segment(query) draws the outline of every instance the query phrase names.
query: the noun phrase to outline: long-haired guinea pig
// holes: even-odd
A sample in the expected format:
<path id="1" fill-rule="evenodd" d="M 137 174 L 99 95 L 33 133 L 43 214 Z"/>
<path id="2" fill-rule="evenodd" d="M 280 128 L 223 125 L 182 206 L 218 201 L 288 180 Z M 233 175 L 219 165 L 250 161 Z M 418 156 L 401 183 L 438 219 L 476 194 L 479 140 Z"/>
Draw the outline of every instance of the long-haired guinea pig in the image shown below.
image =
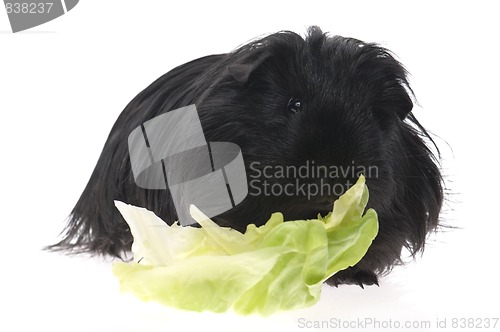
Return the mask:
<path id="1" fill-rule="evenodd" d="M 279 32 L 249 43 L 229 53 L 203 57 L 177 67 L 160 77 L 133 99 L 121 113 L 111 131 L 88 183 L 72 212 L 61 241 L 48 248 L 73 252 L 87 252 L 122 257 L 130 250 L 133 239 L 128 226 L 114 205 L 114 199 L 147 208 L 170 224 L 178 219 L 169 190 L 141 189 L 134 180 L 128 148 L 128 137 L 135 128 L 165 112 L 195 104 L 207 142 L 233 142 L 240 146 L 248 178 L 249 192 L 245 199 L 233 208 L 213 218 L 220 225 L 244 231 L 249 223 L 263 225 L 273 212 L 282 212 L 286 220 L 309 219 L 331 212 L 333 201 L 342 193 L 338 190 L 305 191 L 313 185 L 331 188 L 356 181 L 360 169 L 373 171 L 365 175 L 370 194 L 368 206 L 376 210 L 379 217 L 379 233 L 365 256 L 358 264 L 334 275 L 327 283 L 334 285 L 342 284 L 377 285 L 379 277 L 401 262 L 402 249 L 406 247 L 414 254 L 422 250 L 429 233 L 438 227 L 443 197 L 443 184 L 437 158 L 428 144 L 434 144 L 433 140 L 411 112 L 413 95 L 408 83 L 406 70 L 387 49 L 355 39 L 327 35 L 317 27 L 311 27 L 305 38 L 293 32 Z M 303 167 L 311 168 L 328 167 L 329 172 L 299 177 L 277 171 Z M 285 192 L 269 191 L 277 186 L 296 186 Z"/>

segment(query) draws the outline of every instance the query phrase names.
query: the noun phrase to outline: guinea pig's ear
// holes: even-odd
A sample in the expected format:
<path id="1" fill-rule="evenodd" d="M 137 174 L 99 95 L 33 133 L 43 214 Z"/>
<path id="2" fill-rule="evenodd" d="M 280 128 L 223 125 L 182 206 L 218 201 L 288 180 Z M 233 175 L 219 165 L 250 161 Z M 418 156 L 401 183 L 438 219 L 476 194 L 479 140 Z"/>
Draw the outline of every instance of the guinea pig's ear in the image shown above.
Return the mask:
<path id="1" fill-rule="evenodd" d="M 253 65 L 249 64 L 230 64 L 232 65 L 228 65 L 227 69 L 230 75 L 237 81 L 243 83 L 247 82 L 250 75 L 254 70 L 255 69 Z"/>
<path id="2" fill-rule="evenodd" d="M 403 85 L 398 82 L 396 82 L 390 86 L 385 88 L 382 94 L 379 99 L 375 104 L 375 109 L 383 113 L 396 114 L 403 121 L 411 111 L 413 107 L 413 103 L 410 96 L 411 90 L 409 92 Z"/>
<path id="3" fill-rule="evenodd" d="M 411 99 L 407 93 L 405 93 L 405 97 L 400 106 L 398 109 L 397 113 L 398 115 L 402 120 L 405 119 L 408 114 L 412 111 L 413 107 L 413 103 Z"/>
<path id="4" fill-rule="evenodd" d="M 227 70 L 230 75 L 237 81 L 241 83 L 247 82 L 250 76 L 266 59 L 270 57 L 270 53 L 264 52 L 266 53 L 261 54 L 258 58 L 249 63 L 241 63 L 231 64 L 227 66 Z"/>

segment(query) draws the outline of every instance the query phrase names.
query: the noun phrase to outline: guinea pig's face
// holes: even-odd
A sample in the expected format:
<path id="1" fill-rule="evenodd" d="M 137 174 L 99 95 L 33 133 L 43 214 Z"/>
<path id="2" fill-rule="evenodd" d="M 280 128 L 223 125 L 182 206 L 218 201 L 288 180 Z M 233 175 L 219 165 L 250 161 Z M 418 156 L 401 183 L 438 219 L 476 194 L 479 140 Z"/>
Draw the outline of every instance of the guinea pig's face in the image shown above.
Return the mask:
<path id="1" fill-rule="evenodd" d="M 378 46 L 340 37 L 326 38 L 322 35 L 292 42 L 288 40 L 272 44 L 255 66 L 246 66 L 250 72 L 242 79 L 225 79 L 200 109 L 202 121 L 208 141 L 229 141 L 240 145 L 245 161 L 250 193 L 239 206 L 218 217 L 218 221 L 240 229 L 250 222 L 262 225 L 276 210 L 284 213 L 286 219 L 306 219 L 331 212 L 333 201 L 350 187 L 362 173 L 366 177 L 371 197 L 368 205 L 374 208 L 382 215 L 410 208 L 405 200 L 420 199 L 430 184 L 414 185 L 414 194 L 407 194 L 408 178 L 424 176 L 426 169 L 435 169 L 431 155 L 416 130 L 404 121 L 413 106 L 407 91 L 406 71 L 386 50 Z M 421 210 L 423 220 L 429 208 L 424 206 Z M 247 220 L 251 215 L 255 220 Z"/>

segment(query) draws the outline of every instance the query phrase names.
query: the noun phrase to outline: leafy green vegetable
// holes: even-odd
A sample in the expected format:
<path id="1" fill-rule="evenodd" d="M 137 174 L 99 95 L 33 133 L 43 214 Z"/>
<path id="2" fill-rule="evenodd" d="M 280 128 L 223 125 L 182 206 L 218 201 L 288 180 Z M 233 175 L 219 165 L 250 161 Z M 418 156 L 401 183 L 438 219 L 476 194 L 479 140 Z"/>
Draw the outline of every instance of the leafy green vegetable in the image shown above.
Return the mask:
<path id="1" fill-rule="evenodd" d="M 117 201 L 116 205 L 130 227 L 134 238 L 132 249 L 134 256 L 134 263 L 117 262 L 113 267 L 114 274 L 120 281 L 122 291 L 130 292 L 144 300 L 154 300 L 164 304 L 187 310 L 223 312 L 231 308 L 242 314 L 258 313 L 268 315 L 279 310 L 286 310 L 313 305 L 318 301 L 323 282 L 337 272 L 357 263 L 365 254 L 378 232 L 378 221 L 376 212 L 369 208 L 363 216 L 368 199 L 368 190 L 363 175 L 351 188 L 334 203 L 333 211 L 323 218 L 318 214 L 318 219 L 289 221 L 285 222 L 282 213 L 274 213 L 265 225 L 257 227 L 251 223 L 244 234 L 228 228 L 218 226 L 195 207 L 191 206 L 191 216 L 203 227 L 197 228 L 180 226 L 176 223 L 169 227 L 152 212 Z"/>

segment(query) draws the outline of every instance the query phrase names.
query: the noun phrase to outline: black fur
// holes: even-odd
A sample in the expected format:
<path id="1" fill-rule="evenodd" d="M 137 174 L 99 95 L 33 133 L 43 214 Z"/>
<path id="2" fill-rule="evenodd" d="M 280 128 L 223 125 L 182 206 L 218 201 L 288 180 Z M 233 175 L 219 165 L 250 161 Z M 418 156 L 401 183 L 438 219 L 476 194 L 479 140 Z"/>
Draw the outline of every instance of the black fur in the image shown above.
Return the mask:
<path id="1" fill-rule="evenodd" d="M 415 254 L 423 249 L 427 234 L 437 227 L 443 196 L 441 175 L 435 157 L 424 141 L 434 142 L 412 114 L 412 92 L 408 84 L 406 71 L 389 51 L 377 45 L 339 36 L 329 37 L 316 27 L 311 27 L 305 39 L 293 32 L 280 32 L 243 46 L 231 53 L 204 57 L 177 67 L 158 79 L 133 99 L 121 114 L 113 127 L 89 182 L 72 212 L 62 240 L 49 248 L 74 252 L 87 252 L 121 257 L 130 250 L 132 239 L 129 228 L 112 202 L 118 200 L 150 209 L 170 224 L 177 218 L 168 190 L 145 190 L 136 186 L 130 167 L 127 139 L 132 130 L 162 112 L 196 104 L 207 141 L 224 141 L 236 143 L 242 150 L 248 174 L 254 171 L 249 166 L 254 162 L 260 162 L 258 167 L 284 165 L 301 166 L 309 160 L 321 165 L 350 166 L 353 160 L 358 165 L 377 166 L 379 176 L 366 179 L 371 194 L 368 205 L 378 212 L 381 230 L 366 255 L 356 266 L 340 272 L 329 280 L 330 284 L 352 283 L 362 285 L 377 284 L 379 276 L 400 262 L 402 248 L 407 247 Z M 216 223 L 243 231 L 249 223 L 263 224 L 274 211 L 282 211 L 287 220 L 312 218 L 330 211 L 334 196 L 316 196 L 309 200 L 302 195 L 288 196 L 250 195 L 235 208 L 215 218 Z M 291 99 L 301 100 L 301 112 L 290 112 L 287 106 Z M 270 179 L 271 182 L 285 184 L 294 179 Z M 331 183 L 355 179 L 349 177 L 341 179 L 325 179 Z M 306 179 L 312 183 L 319 179 Z"/>

